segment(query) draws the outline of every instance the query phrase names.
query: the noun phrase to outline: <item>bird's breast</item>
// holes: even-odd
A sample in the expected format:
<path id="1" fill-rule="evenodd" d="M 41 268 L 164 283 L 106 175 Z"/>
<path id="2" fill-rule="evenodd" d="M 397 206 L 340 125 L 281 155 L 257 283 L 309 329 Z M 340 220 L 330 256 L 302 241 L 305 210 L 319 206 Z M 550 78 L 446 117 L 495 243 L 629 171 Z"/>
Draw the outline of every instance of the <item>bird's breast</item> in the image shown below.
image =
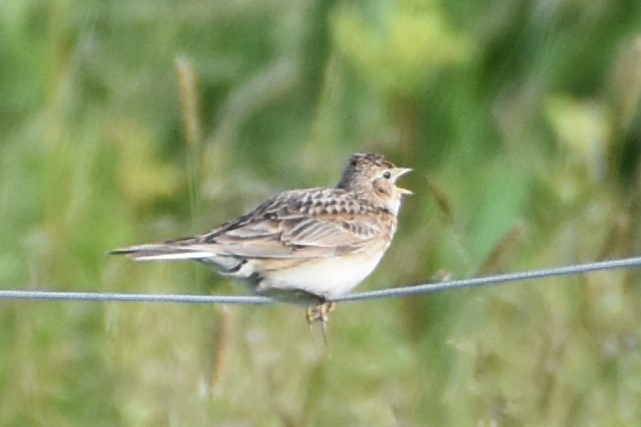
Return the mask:
<path id="1" fill-rule="evenodd" d="M 301 290 L 309 293 L 328 298 L 334 297 L 348 292 L 355 287 L 371 273 L 379 262 L 384 252 L 384 248 L 380 250 L 353 253 L 340 256 L 304 259 L 290 260 L 274 260 L 254 261 L 254 269 L 261 278 L 259 288 L 255 290 L 260 293 L 267 293 L 271 290 Z"/>

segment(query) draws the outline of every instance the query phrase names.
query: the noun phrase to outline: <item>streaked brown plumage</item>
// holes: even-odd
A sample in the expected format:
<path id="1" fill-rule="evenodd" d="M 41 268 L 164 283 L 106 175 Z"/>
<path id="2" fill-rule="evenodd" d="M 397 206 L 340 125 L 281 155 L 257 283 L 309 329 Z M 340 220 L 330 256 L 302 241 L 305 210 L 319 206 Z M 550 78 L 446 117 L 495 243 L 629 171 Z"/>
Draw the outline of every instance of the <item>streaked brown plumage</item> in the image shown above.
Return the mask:
<path id="1" fill-rule="evenodd" d="M 395 185 L 396 180 L 411 169 L 397 167 L 380 155 L 373 153 L 357 153 L 352 155 L 336 188 L 319 188 L 285 191 L 271 198 L 246 215 L 226 223 L 203 235 L 155 244 L 146 244 L 114 250 L 112 254 L 124 254 L 138 261 L 166 261 L 192 259 L 210 264 L 221 274 L 243 280 L 254 293 L 307 304 L 322 304 L 318 308 L 308 312 L 308 320 L 326 320 L 329 309 L 324 301 L 350 291 L 374 270 L 394 236 L 402 195 L 412 193 Z"/>

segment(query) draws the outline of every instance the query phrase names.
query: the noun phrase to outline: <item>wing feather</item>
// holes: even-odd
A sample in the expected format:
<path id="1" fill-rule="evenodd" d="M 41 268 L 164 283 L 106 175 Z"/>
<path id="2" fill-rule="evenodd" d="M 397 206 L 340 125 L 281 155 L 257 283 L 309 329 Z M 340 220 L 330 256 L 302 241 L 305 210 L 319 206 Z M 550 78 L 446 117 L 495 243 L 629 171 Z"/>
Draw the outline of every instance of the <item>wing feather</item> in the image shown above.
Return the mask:
<path id="1" fill-rule="evenodd" d="M 313 192 L 306 192 L 306 197 L 302 199 L 296 190 L 284 193 L 274 199 L 269 200 L 237 221 L 223 225 L 189 244 L 194 250 L 208 250 L 224 255 L 252 258 L 306 257 L 332 256 L 361 250 L 369 241 L 380 233 L 383 228 L 381 215 L 372 215 L 372 207 L 357 203 L 341 189 L 320 189 Z"/>

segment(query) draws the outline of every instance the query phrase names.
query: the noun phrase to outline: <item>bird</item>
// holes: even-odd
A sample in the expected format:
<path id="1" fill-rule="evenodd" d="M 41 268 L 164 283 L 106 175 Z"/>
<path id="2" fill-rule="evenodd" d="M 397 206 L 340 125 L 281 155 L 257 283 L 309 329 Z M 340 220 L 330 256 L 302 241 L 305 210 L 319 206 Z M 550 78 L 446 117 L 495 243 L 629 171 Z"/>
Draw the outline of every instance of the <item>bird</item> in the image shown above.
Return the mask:
<path id="1" fill-rule="evenodd" d="M 135 261 L 168 261 L 195 260 L 209 265 L 220 275 L 237 279 L 244 284 L 255 294 L 307 306 L 306 317 L 309 325 L 319 320 L 326 338 L 328 315 L 334 308 L 333 298 L 348 293 L 372 273 L 390 245 L 397 229 L 397 219 L 402 199 L 412 191 L 396 186 L 396 180 L 413 169 L 396 166 L 381 154 L 370 152 L 360 152 L 351 155 L 336 187 L 284 191 L 273 196 L 245 215 L 225 223 L 202 235 L 155 243 L 142 244 L 113 250 L 111 254 L 127 256 Z"/>

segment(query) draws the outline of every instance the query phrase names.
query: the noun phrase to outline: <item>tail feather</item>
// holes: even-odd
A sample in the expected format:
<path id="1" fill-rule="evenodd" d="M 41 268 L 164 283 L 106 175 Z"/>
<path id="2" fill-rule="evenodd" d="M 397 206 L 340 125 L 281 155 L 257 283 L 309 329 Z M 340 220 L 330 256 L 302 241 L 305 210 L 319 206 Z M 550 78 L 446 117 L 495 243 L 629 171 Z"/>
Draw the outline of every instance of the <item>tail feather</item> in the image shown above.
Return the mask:
<path id="1" fill-rule="evenodd" d="M 169 244 L 145 244 L 113 250 L 109 254 L 118 255 L 124 255 L 137 261 L 165 261 L 188 260 L 196 260 L 210 258 L 215 255 L 213 252 L 189 247 Z"/>

